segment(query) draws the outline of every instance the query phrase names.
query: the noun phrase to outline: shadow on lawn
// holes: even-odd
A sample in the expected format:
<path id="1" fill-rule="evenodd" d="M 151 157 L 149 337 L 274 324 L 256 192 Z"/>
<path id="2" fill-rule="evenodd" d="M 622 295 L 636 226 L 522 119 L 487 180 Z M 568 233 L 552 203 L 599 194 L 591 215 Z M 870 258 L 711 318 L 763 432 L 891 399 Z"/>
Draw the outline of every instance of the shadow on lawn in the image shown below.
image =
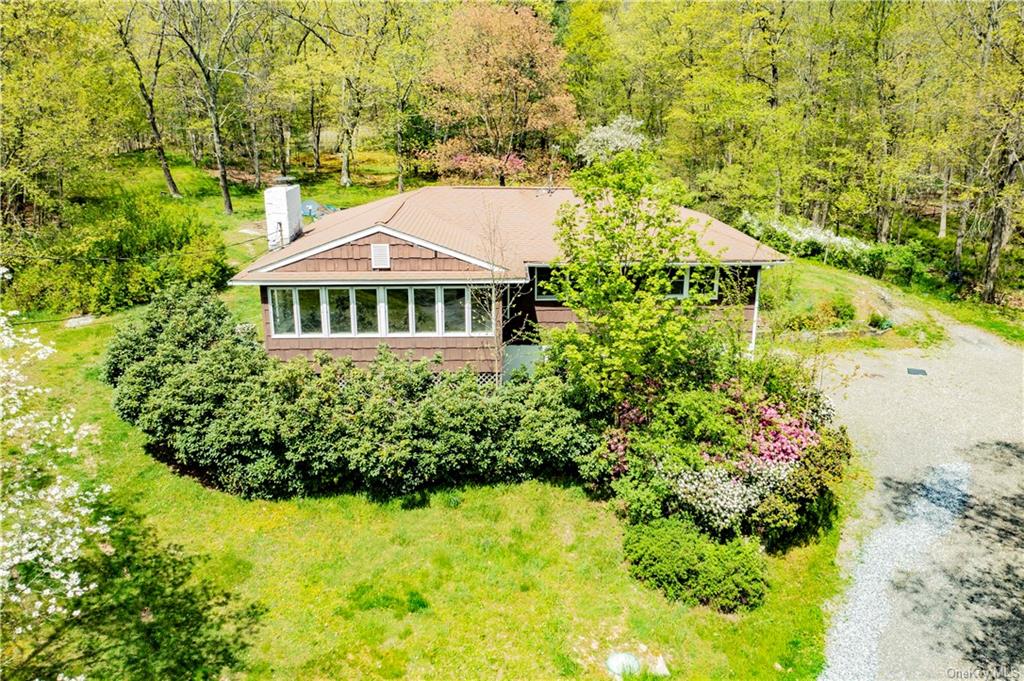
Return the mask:
<path id="1" fill-rule="evenodd" d="M 939 634 L 940 654 L 948 647 L 993 678 L 1010 676 L 1024 664 L 1024 565 L 1020 560 L 1024 547 L 1024 444 L 1004 442 L 990 442 L 977 445 L 963 454 L 973 468 L 972 493 L 966 496 L 956 510 L 953 528 L 921 569 L 903 576 L 893 587 L 910 597 L 911 614 Z M 886 510 L 899 520 L 905 518 L 907 510 L 917 498 L 931 499 L 932 490 L 922 483 L 887 479 L 882 482 L 889 496 Z"/>

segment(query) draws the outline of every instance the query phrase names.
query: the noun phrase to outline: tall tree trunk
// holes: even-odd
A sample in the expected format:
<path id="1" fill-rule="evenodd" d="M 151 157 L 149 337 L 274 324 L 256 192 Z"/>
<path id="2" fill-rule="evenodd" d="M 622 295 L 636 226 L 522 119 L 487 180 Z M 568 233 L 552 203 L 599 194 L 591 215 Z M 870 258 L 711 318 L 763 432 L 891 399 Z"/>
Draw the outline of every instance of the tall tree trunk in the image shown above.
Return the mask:
<path id="1" fill-rule="evenodd" d="M 262 183 L 260 157 L 260 151 L 258 135 L 258 128 L 255 119 L 250 121 L 250 131 L 252 154 L 252 158 L 254 174 L 254 188 L 259 189 L 262 187 Z"/>
<path id="2" fill-rule="evenodd" d="M 959 286 L 962 282 L 963 278 L 962 273 L 962 263 L 963 247 L 966 234 L 969 209 L 969 202 L 966 200 L 962 202 L 957 229 L 954 250 L 950 268 L 949 280 L 953 283 Z"/>
<path id="3" fill-rule="evenodd" d="M 941 207 L 940 222 L 938 234 L 939 239 L 945 238 L 947 233 L 948 194 L 949 185 L 951 177 L 951 168 L 946 166 L 943 176 L 943 181 L 941 201 Z"/>
<path id="4" fill-rule="evenodd" d="M 191 160 L 195 168 L 200 168 L 202 164 L 202 150 L 198 139 L 198 135 L 192 130 L 188 130 L 187 135 L 189 142 L 189 148 Z"/>
<path id="5" fill-rule="evenodd" d="M 401 124 L 396 124 L 395 135 L 396 160 L 397 168 L 397 188 L 399 193 L 404 192 L 404 168 L 402 142 L 402 137 Z"/>
<path id="6" fill-rule="evenodd" d="M 1007 144 L 1002 151 L 999 175 L 992 192 L 996 202 L 990 234 L 982 288 L 982 300 L 989 303 L 996 303 L 996 281 L 998 273 L 1001 252 L 1009 241 L 1013 230 L 1011 208 L 1003 195 L 1005 188 L 1012 183 L 1017 166 L 1013 153 Z"/>
<path id="7" fill-rule="evenodd" d="M 782 200 L 783 196 L 782 187 L 782 177 L 781 170 L 777 165 L 774 170 L 776 185 L 774 200 L 774 214 L 777 220 L 781 216 L 782 210 Z M 773 63 L 773 72 L 775 67 Z"/>
<path id="8" fill-rule="evenodd" d="M 213 142 L 215 159 L 217 164 L 218 178 L 223 201 L 224 210 L 226 214 L 233 214 L 233 207 L 229 189 L 223 146 L 221 138 L 220 122 L 219 115 L 215 103 L 208 103 L 208 113 L 211 122 Z"/>
<path id="9" fill-rule="evenodd" d="M 154 148 L 165 179 L 169 194 L 174 198 L 181 198 L 182 196 L 171 173 L 167 159 L 162 138 L 156 118 L 154 108 L 151 99 L 147 101 L 147 113 L 154 140 Z"/>
<path id="10" fill-rule="evenodd" d="M 288 175 L 288 157 L 286 148 L 285 129 L 284 121 L 282 116 L 278 116 L 276 122 L 278 146 L 278 158 L 280 174 L 283 177 Z"/>
<path id="11" fill-rule="evenodd" d="M 989 303 L 996 303 L 996 285 L 1001 253 L 1003 249 L 1009 241 L 1012 231 L 1011 217 L 1009 208 L 1004 201 L 1000 201 L 995 210 L 995 214 L 990 235 L 982 288 L 982 300 Z"/>
<path id="12" fill-rule="evenodd" d="M 321 124 L 316 114 L 316 105 L 315 88 L 311 86 L 310 91 L 309 106 L 310 128 L 310 140 L 313 157 L 313 167 L 314 173 L 319 173 L 321 166 L 320 148 L 321 132 Z"/>
<path id="13" fill-rule="evenodd" d="M 877 211 L 876 234 L 876 239 L 878 243 L 884 244 L 888 242 L 891 224 L 891 209 L 887 206 L 883 205 L 878 207 Z"/>
<path id="14" fill-rule="evenodd" d="M 342 166 L 341 170 L 340 183 L 342 187 L 350 187 L 352 183 L 350 172 L 350 164 L 353 147 L 354 127 L 346 127 L 343 131 Z"/>

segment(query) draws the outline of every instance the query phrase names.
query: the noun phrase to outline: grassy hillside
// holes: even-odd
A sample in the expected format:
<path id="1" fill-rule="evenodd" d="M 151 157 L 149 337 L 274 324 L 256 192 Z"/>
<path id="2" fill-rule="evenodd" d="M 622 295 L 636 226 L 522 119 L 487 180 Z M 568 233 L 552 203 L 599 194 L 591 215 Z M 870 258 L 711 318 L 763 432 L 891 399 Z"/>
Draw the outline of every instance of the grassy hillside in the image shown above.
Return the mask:
<path id="1" fill-rule="evenodd" d="M 762 319 L 761 340 L 807 352 L 832 352 L 856 349 L 892 349 L 910 347 L 926 347 L 941 342 L 946 336 L 945 326 L 949 316 L 960 322 L 974 325 L 996 334 L 1013 343 L 1024 346 L 1024 317 L 1006 308 L 970 301 L 952 301 L 927 291 L 909 289 L 810 260 L 796 259 L 789 264 L 766 271 L 762 279 Z M 792 330 L 792 321 L 798 315 L 812 315 L 837 299 L 847 301 L 855 307 L 855 318 L 847 323 L 819 324 L 804 332 Z M 884 333 L 873 333 L 867 323 L 873 312 L 891 321 L 892 328 Z"/>

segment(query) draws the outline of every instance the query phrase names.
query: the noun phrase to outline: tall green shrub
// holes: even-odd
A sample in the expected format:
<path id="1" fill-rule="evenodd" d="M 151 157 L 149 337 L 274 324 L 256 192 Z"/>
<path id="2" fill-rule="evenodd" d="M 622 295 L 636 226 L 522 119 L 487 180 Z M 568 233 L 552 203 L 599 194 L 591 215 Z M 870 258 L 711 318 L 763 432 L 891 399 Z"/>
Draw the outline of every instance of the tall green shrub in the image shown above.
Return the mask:
<path id="1" fill-rule="evenodd" d="M 35 242 L 46 246 L 29 250 L 29 245 L 12 245 L 3 262 L 15 272 L 13 282 L 5 294 L 14 305 L 28 309 L 46 309 L 64 312 L 108 312 L 148 301 L 159 291 L 175 283 L 223 286 L 232 273 L 222 238 L 214 226 L 201 222 L 192 211 L 142 195 L 129 194 L 98 206 L 68 208 L 60 224 L 51 225 Z"/>
<path id="2" fill-rule="evenodd" d="M 624 542 L 624 551 L 634 577 L 662 591 L 671 599 L 690 604 L 704 604 L 726 612 L 752 609 L 762 602 L 767 590 L 766 565 L 756 542 L 738 538 L 721 544 L 702 533 L 685 519 L 658 519 L 649 524 L 628 526 Z"/>

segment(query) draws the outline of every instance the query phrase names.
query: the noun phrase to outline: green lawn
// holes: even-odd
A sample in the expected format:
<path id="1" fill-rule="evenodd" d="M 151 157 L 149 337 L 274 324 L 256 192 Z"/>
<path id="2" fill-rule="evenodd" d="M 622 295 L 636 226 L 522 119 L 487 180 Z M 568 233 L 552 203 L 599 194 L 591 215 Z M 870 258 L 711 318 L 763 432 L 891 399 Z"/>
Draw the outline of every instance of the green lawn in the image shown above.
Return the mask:
<path id="1" fill-rule="evenodd" d="M 209 557 L 202 569 L 222 586 L 269 607 L 250 657 L 252 678 L 550 678 L 555 677 L 608 678 L 602 666 L 609 652 L 626 650 L 645 658 L 663 654 L 675 678 L 812 678 L 821 670 L 826 617 L 822 607 L 842 586 L 835 562 L 839 533 L 836 527 L 818 542 L 769 560 L 771 589 L 765 605 L 751 614 L 729 615 L 676 605 L 631 579 L 621 556 L 622 525 L 607 504 L 588 499 L 580 489 L 538 483 L 437 492 L 417 504 L 376 504 L 359 495 L 274 502 L 246 501 L 212 490 L 177 475 L 145 454 L 143 435 L 112 413 L 110 389 L 99 380 L 99 364 L 117 323 L 135 312 L 126 312 L 71 330 L 60 324 L 41 324 L 41 333 L 58 351 L 38 368 L 38 383 L 52 389 L 52 403 L 76 407 L 78 420 L 101 427 L 97 440 L 86 444 L 71 470 L 77 475 L 111 484 L 118 499 L 145 515 L 163 539 Z M 219 200 L 212 177 L 184 166 L 175 168 L 188 202 L 224 229 L 227 241 L 235 241 L 258 221 L 261 209 L 258 193 L 240 194 L 233 217 L 218 216 Z M 344 190 L 327 178 L 303 186 L 304 195 L 337 205 L 353 204 L 389 192 L 388 182 Z M 224 295 L 240 317 L 255 322 L 260 314 L 254 290 L 230 288 Z M 134 166 L 133 180 L 158 194 L 159 171 Z M 861 474 L 850 480 L 843 509 L 848 509 L 866 481 Z M 233 248 L 232 257 L 240 263 L 261 249 L 258 241 Z M 365 165 L 367 178 L 386 164 L 371 158 Z"/>
<path id="2" fill-rule="evenodd" d="M 764 339 L 804 352 L 836 352 L 860 349 L 896 349 L 910 347 L 930 347 L 947 338 L 942 315 L 985 329 L 1015 344 L 1024 345 L 1024 317 L 1005 308 L 968 300 L 952 301 L 926 290 L 902 287 L 807 259 L 795 259 L 788 264 L 766 271 L 762 277 Z M 821 336 L 811 341 L 778 327 L 793 312 L 806 311 L 837 296 L 844 297 L 853 303 L 857 312 L 855 321 L 848 326 L 849 334 Z M 866 334 L 868 317 L 875 311 L 893 319 L 894 326 L 889 332 L 879 335 Z"/>
<path id="3" fill-rule="evenodd" d="M 421 507 L 405 508 L 397 501 L 382 506 L 357 495 L 275 502 L 240 500 L 176 475 L 144 453 L 142 435 L 111 412 L 110 391 L 98 378 L 100 357 L 116 325 L 103 322 L 74 330 L 51 324 L 42 333 L 59 351 L 39 368 L 39 382 L 52 388 L 52 401 L 75 406 L 79 420 L 100 425 L 99 440 L 84 447 L 76 471 L 112 485 L 118 498 L 144 514 L 164 539 L 210 557 L 203 570 L 223 586 L 270 608 L 251 656 L 253 678 L 480 677 L 534 678 L 559 676 L 603 678 L 602 662 L 614 649 L 665 655 L 675 677 L 813 677 L 821 667 L 825 620 L 821 607 L 841 586 L 834 561 L 839 533 L 833 529 L 821 542 L 769 559 L 772 589 L 765 605 L 754 613 L 728 616 L 676 605 L 631 579 L 621 558 L 621 523 L 606 504 L 590 500 L 578 489 L 532 483 L 435 493 Z M 777 673 L 775 663 L 793 672 Z"/>

